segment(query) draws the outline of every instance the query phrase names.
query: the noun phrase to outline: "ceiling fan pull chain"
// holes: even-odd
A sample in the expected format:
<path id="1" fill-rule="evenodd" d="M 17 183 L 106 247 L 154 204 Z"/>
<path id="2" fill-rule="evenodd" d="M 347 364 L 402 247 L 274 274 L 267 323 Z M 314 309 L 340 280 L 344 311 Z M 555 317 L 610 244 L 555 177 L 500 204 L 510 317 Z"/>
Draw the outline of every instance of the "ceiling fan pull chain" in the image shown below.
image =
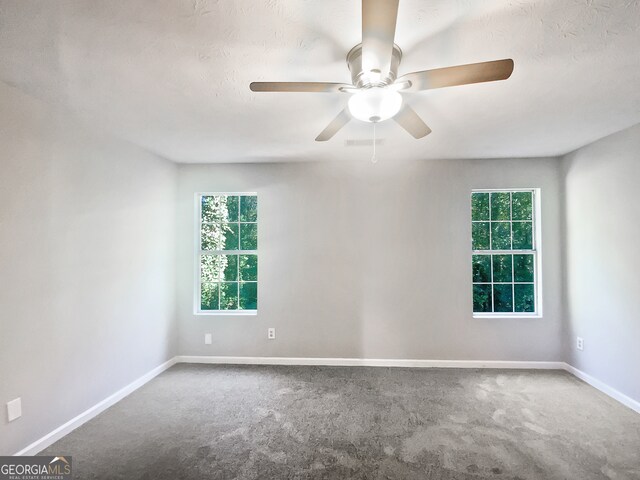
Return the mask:
<path id="1" fill-rule="evenodd" d="M 371 162 L 374 164 L 378 163 L 377 162 L 376 151 L 376 123 L 378 122 L 373 122 L 373 154 L 371 158 Z"/>

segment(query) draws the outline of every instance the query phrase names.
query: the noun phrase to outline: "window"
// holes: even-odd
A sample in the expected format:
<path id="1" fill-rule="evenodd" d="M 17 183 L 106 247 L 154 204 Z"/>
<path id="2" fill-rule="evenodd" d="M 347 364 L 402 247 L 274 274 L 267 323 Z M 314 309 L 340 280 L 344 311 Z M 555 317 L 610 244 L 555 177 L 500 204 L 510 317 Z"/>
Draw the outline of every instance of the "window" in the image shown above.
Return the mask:
<path id="1" fill-rule="evenodd" d="M 248 193 L 228 194 L 214 194 L 197 194 L 198 230 L 196 300 L 196 313 L 226 314 L 255 313 L 257 309 L 257 287 L 258 265 L 257 242 L 257 195 Z"/>
<path id="2" fill-rule="evenodd" d="M 539 195 L 537 190 L 523 190 L 493 191 L 473 191 L 471 199 L 472 221 L 472 248 L 473 316 L 539 316 L 541 312 L 539 297 L 539 264 L 537 202 Z"/>

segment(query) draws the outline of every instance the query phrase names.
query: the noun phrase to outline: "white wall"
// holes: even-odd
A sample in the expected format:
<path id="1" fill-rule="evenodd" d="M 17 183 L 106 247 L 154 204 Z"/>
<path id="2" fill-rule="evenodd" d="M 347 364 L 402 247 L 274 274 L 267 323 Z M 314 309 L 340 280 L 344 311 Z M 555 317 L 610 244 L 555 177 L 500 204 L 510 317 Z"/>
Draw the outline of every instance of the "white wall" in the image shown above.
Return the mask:
<path id="1" fill-rule="evenodd" d="M 379 164 L 352 161 L 299 164 L 186 165 L 179 168 L 179 194 L 178 213 L 180 354 L 187 355 L 208 355 L 442 359 L 561 361 L 562 357 L 562 307 L 560 162 L 556 159 L 485 160 L 402 162 L 382 154 Z M 470 237 L 470 193 L 473 188 L 508 188 L 513 187 L 541 187 L 542 195 L 544 319 L 472 319 Z M 193 316 L 194 264 L 194 193 L 204 191 L 256 191 L 259 196 L 259 309 L 258 316 Z M 267 327 L 277 327 L 277 340 L 266 340 Z M 204 345 L 205 332 L 213 332 L 213 345 Z"/>
<path id="2" fill-rule="evenodd" d="M 138 148 L 110 141 L 51 111 L 37 101 L 0 82 L 0 270 L 0 455 L 11 455 L 175 355 L 175 302 L 175 166 Z M 5 402 L 21 396 L 24 417 L 7 424 Z"/>
<path id="3" fill-rule="evenodd" d="M 582 148 L 564 158 L 566 215 L 565 247 L 566 251 L 567 327 L 565 342 L 567 346 L 567 359 L 570 364 L 632 398 L 640 402 L 640 251 L 637 243 L 640 237 L 640 124 Z M 577 335 L 584 338 L 584 351 L 579 351 L 575 348 Z"/>

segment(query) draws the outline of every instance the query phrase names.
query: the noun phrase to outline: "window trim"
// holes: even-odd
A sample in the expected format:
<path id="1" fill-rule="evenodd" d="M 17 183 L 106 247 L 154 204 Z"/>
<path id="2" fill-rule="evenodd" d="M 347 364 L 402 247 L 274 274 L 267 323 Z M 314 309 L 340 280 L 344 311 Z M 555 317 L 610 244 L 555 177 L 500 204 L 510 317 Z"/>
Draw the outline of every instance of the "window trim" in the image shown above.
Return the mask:
<path id="1" fill-rule="evenodd" d="M 533 210 L 532 214 L 533 232 L 533 250 L 471 250 L 470 261 L 474 255 L 490 255 L 511 254 L 515 255 L 525 253 L 534 255 L 534 287 L 536 312 L 473 312 L 473 301 L 472 304 L 472 317 L 480 319 L 539 319 L 543 318 L 543 293 L 542 270 L 542 244 L 541 211 L 541 188 L 496 188 L 472 189 L 468 199 L 471 206 L 472 194 L 477 193 L 516 192 L 533 192 Z M 470 227 L 474 224 L 471 216 L 471 209 L 469 209 Z M 497 283 L 511 283 L 515 285 L 520 282 L 494 282 Z M 472 278 L 471 286 L 473 291 L 474 282 Z M 472 239 L 470 234 L 470 244 L 472 244 Z M 491 227 L 490 230 L 490 241 L 491 239 Z M 472 272 L 472 267 L 468 270 Z"/>
<path id="2" fill-rule="evenodd" d="M 257 316 L 257 309 L 249 310 L 201 310 L 201 286 L 200 263 L 200 256 L 208 251 L 201 250 L 201 230 L 202 206 L 201 199 L 205 196 L 258 196 L 257 192 L 219 192 L 196 192 L 194 196 L 195 207 L 194 210 L 194 256 L 193 273 L 194 277 L 193 290 L 193 314 L 197 316 Z M 217 253 L 228 252 L 235 255 L 248 254 L 257 254 L 258 250 L 235 250 L 231 251 L 221 251 Z M 259 219 L 254 223 L 258 224 Z"/>

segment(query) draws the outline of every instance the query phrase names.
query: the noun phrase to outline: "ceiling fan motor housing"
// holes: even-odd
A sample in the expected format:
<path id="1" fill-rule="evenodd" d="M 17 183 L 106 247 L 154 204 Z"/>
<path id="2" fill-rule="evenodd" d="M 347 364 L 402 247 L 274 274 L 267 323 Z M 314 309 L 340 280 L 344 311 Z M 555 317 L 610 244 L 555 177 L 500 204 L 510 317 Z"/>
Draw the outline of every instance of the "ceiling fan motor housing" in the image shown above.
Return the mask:
<path id="1" fill-rule="evenodd" d="M 362 64 L 362 42 L 351 49 L 347 55 L 347 63 L 351 74 L 352 84 L 358 88 L 375 86 L 381 84 L 388 85 L 396 81 L 398 68 L 402 57 L 402 52 L 400 48 L 394 44 L 392 54 L 389 72 L 371 72 L 363 71 Z"/>

